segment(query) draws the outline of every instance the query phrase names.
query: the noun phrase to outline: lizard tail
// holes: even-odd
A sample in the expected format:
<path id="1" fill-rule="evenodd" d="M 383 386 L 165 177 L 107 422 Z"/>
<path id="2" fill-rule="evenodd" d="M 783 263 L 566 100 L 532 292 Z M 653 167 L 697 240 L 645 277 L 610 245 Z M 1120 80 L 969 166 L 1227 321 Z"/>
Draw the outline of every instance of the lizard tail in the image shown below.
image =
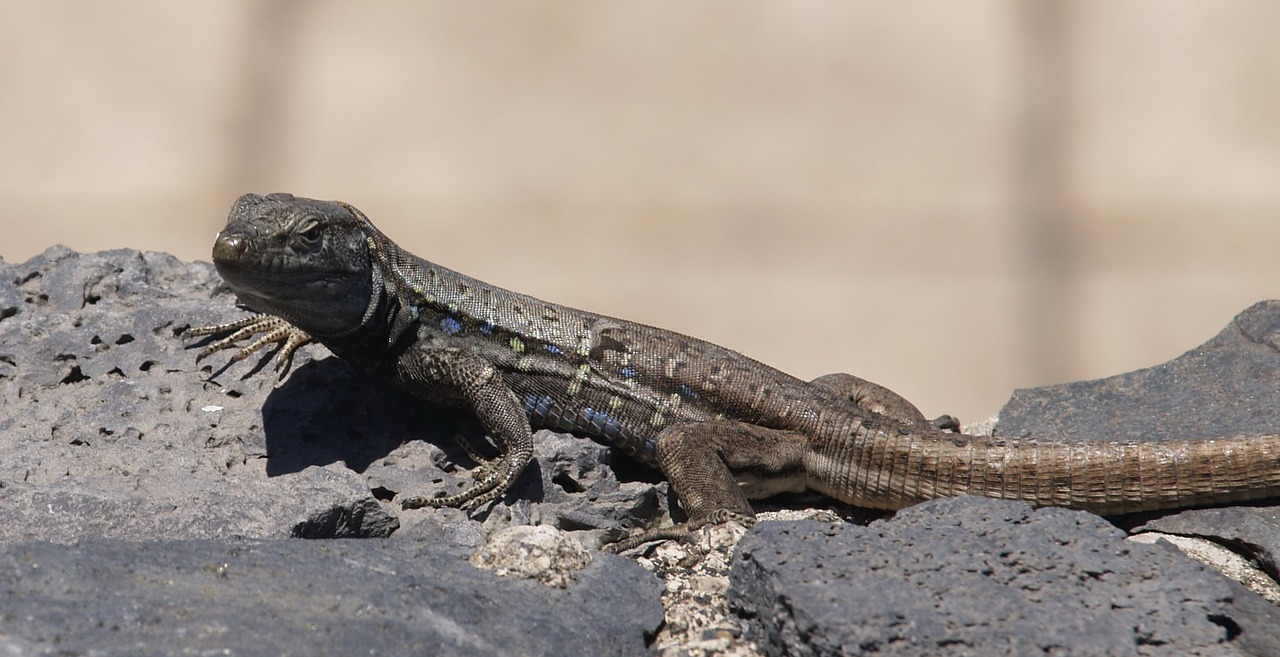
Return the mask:
<path id="1" fill-rule="evenodd" d="M 809 486 L 853 505 L 893 510 L 933 498 L 966 494 L 1026 501 L 1039 506 L 1060 506 L 1112 514 L 1218 504 L 1280 496 L 1280 435 L 1143 442 L 1053 442 L 940 433 L 921 435 L 892 428 L 855 427 L 852 439 L 813 454 L 824 461 L 808 471 L 829 474 Z"/>

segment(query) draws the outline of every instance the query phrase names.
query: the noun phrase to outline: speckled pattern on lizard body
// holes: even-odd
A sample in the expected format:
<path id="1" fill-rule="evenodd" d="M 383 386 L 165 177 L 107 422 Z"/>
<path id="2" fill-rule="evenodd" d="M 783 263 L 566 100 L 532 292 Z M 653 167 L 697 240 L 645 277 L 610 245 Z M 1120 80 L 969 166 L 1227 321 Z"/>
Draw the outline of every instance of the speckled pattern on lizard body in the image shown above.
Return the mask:
<path id="1" fill-rule="evenodd" d="M 476 414 L 501 455 L 480 465 L 474 486 L 451 496 L 406 498 L 403 507 L 477 507 L 500 497 L 532 459 L 532 427 L 566 430 L 605 440 L 666 476 L 688 516 L 687 522 L 639 534 L 617 544 L 626 548 L 650 539 L 680 536 L 705 524 L 754 518 L 749 500 L 806 488 L 857 506 L 893 510 L 935 497 L 972 494 L 1113 513 L 1221 503 L 1280 495 L 1280 435 L 1127 443 L 1097 440 L 1069 443 L 965 435 L 943 430 L 946 418 L 930 423 L 898 395 L 850 375 L 835 374 L 807 383 L 731 350 L 678 333 L 550 303 L 484 283 L 410 254 L 381 233 L 364 214 L 349 204 L 276 194 L 238 198 L 212 252 L 216 268 L 245 305 L 261 314 L 231 324 L 193 329 L 187 335 L 230 334 L 206 347 L 201 357 L 255 338 L 233 356 L 241 359 L 271 344 L 282 343 L 277 362 L 286 365 L 297 347 L 316 340 L 361 371 L 387 379 L 422 399 L 460 404 Z"/>

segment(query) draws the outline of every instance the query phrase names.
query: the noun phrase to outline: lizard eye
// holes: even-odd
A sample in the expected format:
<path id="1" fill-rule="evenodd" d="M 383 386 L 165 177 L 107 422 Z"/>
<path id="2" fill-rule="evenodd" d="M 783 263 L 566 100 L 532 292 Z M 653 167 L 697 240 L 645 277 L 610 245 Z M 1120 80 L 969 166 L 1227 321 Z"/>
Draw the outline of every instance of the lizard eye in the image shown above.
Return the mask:
<path id="1" fill-rule="evenodd" d="M 309 246 L 313 246 L 321 241 L 322 231 L 319 221 L 313 219 L 309 219 L 299 227 L 297 232 L 302 241 Z"/>

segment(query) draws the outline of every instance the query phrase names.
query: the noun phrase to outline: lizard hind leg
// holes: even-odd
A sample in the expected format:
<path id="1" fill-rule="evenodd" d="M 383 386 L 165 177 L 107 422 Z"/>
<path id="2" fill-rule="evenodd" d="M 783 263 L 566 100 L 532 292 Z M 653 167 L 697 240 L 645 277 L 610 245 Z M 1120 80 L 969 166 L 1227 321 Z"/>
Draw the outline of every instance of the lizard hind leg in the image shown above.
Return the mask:
<path id="1" fill-rule="evenodd" d="M 921 425 L 944 431 L 960 432 L 960 422 L 951 415 L 943 415 L 933 420 L 927 420 L 920 410 L 909 401 L 886 387 L 847 373 L 832 373 L 813 379 L 810 384 L 823 388 L 853 403 L 863 410 L 883 415 L 908 426 Z"/>
<path id="2" fill-rule="evenodd" d="M 655 454 L 659 466 L 688 517 L 687 521 L 671 526 L 640 532 L 611 545 L 610 549 L 618 553 L 655 540 L 686 538 L 704 526 L 734 521 L 749 526 L 755 523 L 754 513 L 748 501 L 784 492 L 798 492 L 805 489 L 804 455 L 808 448 L 808 440 L 798 433 L 771 429 L 736 421 L 709 421 L 679 424 L 666 428 L 657 435 Z"/>

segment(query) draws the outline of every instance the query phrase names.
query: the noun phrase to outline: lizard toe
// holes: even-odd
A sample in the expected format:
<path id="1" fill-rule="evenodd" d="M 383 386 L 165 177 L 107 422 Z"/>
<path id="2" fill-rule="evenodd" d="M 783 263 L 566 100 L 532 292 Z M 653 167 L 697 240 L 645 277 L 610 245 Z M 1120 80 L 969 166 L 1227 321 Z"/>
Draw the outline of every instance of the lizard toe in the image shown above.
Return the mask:
<path id="1" fill-rule="evenodd" d="M 618 554 L 634 549 L 648 543 L 666 540 L 677 540 L 685 542 L 695 542 L 701 530 L 710 526 L 733 522 L 748 528 L 753 527 L 757 520 L 754 516 L 728 509 L 717 509 L 699 517 L 669 526 L 636 532 L 615 542 L 607 544 L 603 547 L 605 551 Z"/>

